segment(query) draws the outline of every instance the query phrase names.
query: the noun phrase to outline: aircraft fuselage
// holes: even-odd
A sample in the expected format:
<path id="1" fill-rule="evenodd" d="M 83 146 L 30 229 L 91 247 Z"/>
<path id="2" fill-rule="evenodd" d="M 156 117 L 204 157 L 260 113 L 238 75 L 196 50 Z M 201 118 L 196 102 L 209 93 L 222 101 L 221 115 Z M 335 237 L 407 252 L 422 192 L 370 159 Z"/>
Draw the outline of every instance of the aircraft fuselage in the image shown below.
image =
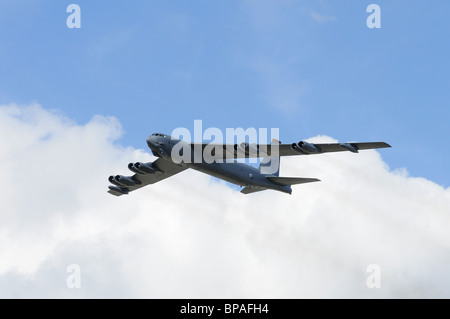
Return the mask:
<path id="1" fill-rule="evenodd" d="M 199 160 L 195 158 L 195 150 L 192 151 L 190 161 L 177 164 L 183 167 L 190 168 L 240 186 L 248 186 L 266 188 L 275 190 L 290 194 L 292 190 L 290 186 L 283 185 L 279 185 L 270 181 L 266 178 L 268 174 L 263 174 L 256 168 L 250 165 L 233 160 L 231 163 L 225 162 L 217 162 L 207 163 L 202 156 L 198 156 Z M 184 143 L 183 141 L 175 140 L 169 136 L 160 134 L 162 136 L 151 136 L 147 139 L 147 143 L 154 155 L 173 162 L 171 155 L 172 149 L 177 143 Z"/>

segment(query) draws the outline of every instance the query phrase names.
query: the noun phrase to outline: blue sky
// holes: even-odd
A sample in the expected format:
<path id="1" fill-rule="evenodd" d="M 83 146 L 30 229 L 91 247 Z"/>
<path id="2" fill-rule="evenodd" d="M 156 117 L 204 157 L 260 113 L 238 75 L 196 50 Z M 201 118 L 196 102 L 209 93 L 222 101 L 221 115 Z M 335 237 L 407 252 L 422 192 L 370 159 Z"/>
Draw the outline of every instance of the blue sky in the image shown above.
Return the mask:
<path id="1" fill-rule="evenodd" d="M 450 152 L 446 142 L 449 135 L 450 101 L 450 48 L 449 1 L 443 1 L 247 1 L 122 1 L 0 0 L 0 104 L 39 102 L 44 108 L 59 110 L 78 123 L 85 123 L 95 114 L 110 115 L 119 118 L 125 133 L 119 143 L 145 149 L 145 138 L 154 131 L 170 132 L 177 127 L 193 128 L 194 119 L 201 119 L 205 127 L 278 127 L 282 142 L 292 142 L 322 134 L 344 141 L 385 141 L 393 145 L 393 149 L 381 151 L 384 159 L 392 169 L 405 167 L 413 175 L 427 178 L 447 187 L 450 183 L 450 176 L 447 164 Z M 66 8 L 71 2 L 81 6 L 82 27 L 78 30 L 66 28 Z M 382 29 L 369 29 L 366 25 L 366 6 L 375 2 L 381 7 Z"/>

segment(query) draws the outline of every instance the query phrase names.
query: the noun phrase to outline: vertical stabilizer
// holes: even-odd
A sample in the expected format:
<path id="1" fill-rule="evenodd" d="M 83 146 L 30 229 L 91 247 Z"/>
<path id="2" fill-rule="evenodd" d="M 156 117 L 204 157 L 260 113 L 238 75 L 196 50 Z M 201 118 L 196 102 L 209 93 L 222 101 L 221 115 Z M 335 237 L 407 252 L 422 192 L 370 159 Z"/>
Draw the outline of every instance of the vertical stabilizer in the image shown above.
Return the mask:
<path id="1" fill-rule="evenodd" d="M 261 158 L 260 167 L 259 165 L 259 170 L 261 174 L 277 176 L 279 176 L 280 166 L 280 157 L 279 153 L 278 146 L 281 142 L 277 140 L 273 139 L 271 145 L 272 145 L 271 152 L 274 156 L 269 156 Z"/>

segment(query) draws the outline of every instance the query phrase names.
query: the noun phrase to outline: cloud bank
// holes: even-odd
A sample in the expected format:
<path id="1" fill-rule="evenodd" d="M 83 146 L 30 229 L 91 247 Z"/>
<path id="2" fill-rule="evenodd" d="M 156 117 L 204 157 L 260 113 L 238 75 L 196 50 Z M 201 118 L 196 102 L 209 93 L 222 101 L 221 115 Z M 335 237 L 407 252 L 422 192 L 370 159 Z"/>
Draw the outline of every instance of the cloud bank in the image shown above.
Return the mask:
<path id="1" fill-rule="evenodd" d="M 203 174 L 189 170 L 157 184 L 120 198 L 107 194 L 107 177 L 114 173 L 128 174 L 125 166 L 132 161 L 149 161 L 153 158 L 147 151 L 124 147 L 116 143 L 122 132 L 120 124 L 115 118 L 96 116 L 82 126 L 56 111 L 49 111 L 35 104 L 30 106 L 0 105 L 0 170 L 2 174 L 0 226 L 0 297 L 81 298 L 261 298 L 346 297 L 367 298 L 450 297 L 450 278 L 448 268 L 450 264 L 450 191 L 426 179 L 410 177 L 405 170 L 391 171 L 376 151 L 282 158 L 281 176 L 319 177 L 323 182 L 293 187 L 293 196 L 270 191 L 244 196 L 234 189 Z M 381 289 L 367 288 L 367 265 L 378 264 L 381 271 Z M 81 289 L 69 289 L 65 283 L 68 277 L 67 266 L 73 264 L 80 266 Z M 310 139 L 315 142 L 333 142 L 331 138 L 323 136 Z"/>

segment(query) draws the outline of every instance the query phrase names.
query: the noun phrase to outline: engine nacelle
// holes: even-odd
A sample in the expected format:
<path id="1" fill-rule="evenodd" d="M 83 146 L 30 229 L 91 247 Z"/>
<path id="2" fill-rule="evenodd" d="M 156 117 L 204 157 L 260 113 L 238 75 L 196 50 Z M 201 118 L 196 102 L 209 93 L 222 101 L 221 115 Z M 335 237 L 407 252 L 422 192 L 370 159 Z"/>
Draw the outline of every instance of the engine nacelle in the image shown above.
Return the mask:
<path id="1" fill-rule="evenodd" d="M 246 151 L 250 154 L 258 154 L 259 150 L 258 145 L 254 143 L 250 144 L 246 143 Z"/>
<path id="2" fill-rule="evenodd" d="M 341 143 L 340 146 L 345 149 L 353 153 L 357 153 L 359 152 L 356 146 L 357 145 L 353 145 L 349 143 Z"/>
<path id="3" fill-rule="evenodd" d="M 293 143 L 291 146 L 292 149 L 298 152 L 306 154 L 319 153 L 320 153 L 320 149 L 314 144 L 303 141 L 298 142 L 300 143 Z"/>
<path id="4" fill-rule="evenodd" d="M 152 174 L 156 173 L 156 170 L 149 164 L 138 162 L 136 163 L 130 163 L 128 166 L 128 167 L 131 171 L 135 173 L 144 175 L 148 174 Z"/>
<path id="5" fill-rule="evenodd" d="M 249 143 L 245 142 L 243 142 L 239 145 L 240 147 L 240 148 L 246 151 L 248 151 L 249 147 Z"/>
<path id="6" fill-rule="evenodd" d="M 108 180 L 113 184 L 120 187 L 124 187 L 135 186 L 137 183 L 130 177 L 128 177 L 120 175 L 115 175 L 117 176 L 110 176 Z"/>
<path id="7" fill-rule="evenodd" d="M 135 164 L 133 163 L 129 163 L 128 166 L 129 170 L 137 174 L 143 174 L 143 172 L 138 170 L 135 166 Z"/>
<path id="8" fill-rule="evenodd" d="M 251 143 L 253 144 L 250 144 L 246 142 L 242 142 L 240 145 L 236 144 L 234 146 L 234 150 L 237 151 L 239 150 L 247 155 L 251 154 L 255 155 L 258 154 L 258 148 L 257 144 Z"/>
<path id="9" fill-rule="evenodd" d="M 138 170 L 143 172 L 147 174 L 152 174 L 156 173 L 157 170 L 150 164 L 138 162 L 134 164 L 136 165 L 135 166 Z"/>
<path id="10" fill-rule="evenodd" d="M 257 144 L 250 144 L 249 149 L 250 154 L 258 154 L 259 152 L 259 148 Z"/>

